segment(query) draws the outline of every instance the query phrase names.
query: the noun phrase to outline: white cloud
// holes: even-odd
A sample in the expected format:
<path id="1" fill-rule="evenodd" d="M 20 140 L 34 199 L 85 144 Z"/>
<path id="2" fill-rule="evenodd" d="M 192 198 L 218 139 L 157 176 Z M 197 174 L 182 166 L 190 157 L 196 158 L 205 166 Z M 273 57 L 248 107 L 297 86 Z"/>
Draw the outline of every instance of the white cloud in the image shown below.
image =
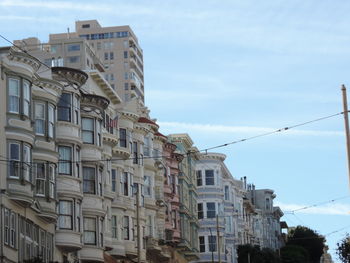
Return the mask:
<path id="1" fill-rule="evenodd" d="M 340 203 L 332 203 L 328 204 L 319 206 L 311 207 L 307 209 L 300 210 L 294 213 L 301 214 L 308 214 L 329 215 L 350 215 L 350 204 Z M 273 204 L 280 207 L 288 216 L 288 211 L 291 211 L 303 208 L 307 206 L 308 205 L 292 204 L 286 204 L 278 201 Z"/>
<path id="2" fill-rule="evenodd" d="M 175 131 L 180 130 L 185 130 L 189 133 L 194 132 L 218 133 L 218 132 L 223 133 L 235 133 L 252 135 L 256 135 L 264 133 L 268 133 L 277 130 L 276 128 L 263 127 L 245 126 L 228 126 L 224 125 L 202 124 L 189 123 L 175 122 L 164 122 L 159 121 L 157 122 L 162 129 L 170 129 Z M 285 134 L 303 136 L 342 136 L 345 134 L 339 131 L 319 130 L 310 130 L 293 129 L 280 133 Z"/>

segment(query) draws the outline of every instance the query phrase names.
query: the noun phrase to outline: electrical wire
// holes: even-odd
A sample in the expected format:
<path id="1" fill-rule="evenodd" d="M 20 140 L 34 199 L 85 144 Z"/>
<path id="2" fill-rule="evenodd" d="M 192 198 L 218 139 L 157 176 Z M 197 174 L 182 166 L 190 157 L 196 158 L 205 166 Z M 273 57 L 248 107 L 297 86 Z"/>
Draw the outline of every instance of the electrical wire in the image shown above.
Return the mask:
<path id="1" fill-rule="evenodd" d="M 285 211 L 285 213 L 290 214 L 295 214 L 293 213 L 308 209 L 319 206 L 329 203 L 332 203 L 339 200 L 346 199 L 350 197 L 349 195 L 345 196 L 344 196 L 337 198 L 326 201 L 321 202 L 317 203 L 311 205 L 296 209 L 292 210 Z"/>

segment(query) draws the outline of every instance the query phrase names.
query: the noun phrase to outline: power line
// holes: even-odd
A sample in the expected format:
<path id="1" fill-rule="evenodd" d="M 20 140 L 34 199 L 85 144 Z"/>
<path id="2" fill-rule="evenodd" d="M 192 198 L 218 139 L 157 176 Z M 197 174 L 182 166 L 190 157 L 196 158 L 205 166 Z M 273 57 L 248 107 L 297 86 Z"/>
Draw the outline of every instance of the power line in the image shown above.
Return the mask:
<path id="1" fill-rule="evenodd" d="M 338 113 L 318 118 L 308 121 L 297 124 L 287 127 L 282 128 L 269 132 L 264 133 L 249 137 L 237 140 L 219 145 L 192 152 L 190 153 L 204 152 L 208 153 L 207 152 L 214 149 L 225 147 L 230 145 L 239 143 L 270 135 L 277 133 L 283 132 L 291 129 L 309 124 L 331 118 L 339 115 L 344 114 L 344 112 L 340 112 Z"/>
<path id="2" fill-rule="evenodd" d="M 308 209 L 319 206 L 325 204 L 334 202 L 339 200 L 346 199 L 350 197 L 349 195 L 345 196 L 344 196 L 337 198 L 326 201 L 321 202 L 317 203 L 311 205 L 296 209 L 287 211 L 285 211 L 285 213 L 290 214 L 294 214 L 294 213 L 299 211 Z"/>

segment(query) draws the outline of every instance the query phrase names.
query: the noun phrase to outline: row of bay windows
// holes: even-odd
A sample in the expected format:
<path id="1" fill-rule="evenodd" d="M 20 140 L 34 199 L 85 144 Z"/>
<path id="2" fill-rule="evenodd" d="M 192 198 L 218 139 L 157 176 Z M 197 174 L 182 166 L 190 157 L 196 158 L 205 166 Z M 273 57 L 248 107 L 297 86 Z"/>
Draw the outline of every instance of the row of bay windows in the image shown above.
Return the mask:
<path id="1" fill-rule="evenodd" d="M 108 225 L 105 224 L 105 217 L 93 216 L 82 216 L 81 205 L 80 200 L 75 199 L 67 200 L 59 200 L 58 211 L 57 229 L 62 230 L 70 230 L 76 232 L 83 232 L 82 242 L 86 245 L 94 245 L 103 247 L 103 240 L 104 234 L 107 230 L 105 226 L 108 226 L 113 238 L 120 240 L 129 240 L 134 241 L 136 233 L 136 218 L 129 216 L 122 216 L 112 215 L 109 221 Z M 143 236 L 154 236 L 154 219 L 149 216 L 147 219 L 146 227 L 143 227 Z"/>
<path id="2" fill-rule="evenodd" d="M 32 161 L 32 149 L 30 145 L 23 142 L 17 141 L 8 141 L 8 155 L 9 159 L 8 166 L 8 177 L 12 179 L 18 179 L 23 183 L 27 182 L 35 185 L 35 195 L 40 196 L 47 197 L 53 199 L 55 198 L 56 170 L 56 164 L 39 160 Z"/>
<path id="3" fill-rule="evenodd" d="M 35 257 L 40 257 L 42 260 L 42 262 L 51 262 L 53 259 L 53 234 L 46 231 L 35 224 L 31 221 L 9 209 L 5 207 L 3 207 L 1 212 L 4 218 L 2 226 L 3 240 L 5 246 L 18 250 L 19 258 L 19 262 L 31 259 Z"/>

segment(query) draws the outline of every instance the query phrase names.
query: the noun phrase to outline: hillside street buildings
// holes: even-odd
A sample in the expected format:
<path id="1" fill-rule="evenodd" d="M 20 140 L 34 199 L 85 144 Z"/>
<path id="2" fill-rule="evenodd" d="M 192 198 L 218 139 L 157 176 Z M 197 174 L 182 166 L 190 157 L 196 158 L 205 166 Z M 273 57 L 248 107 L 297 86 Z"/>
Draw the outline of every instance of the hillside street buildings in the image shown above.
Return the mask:
<path id="1" fill-rule="evenodd" d="M 51 35 L 49 43 L 42 44 L 36 37 L 14 42 L 16 46 L 0 48 L 0 175 L 0 195 L 1 223 L 0 262 L 22 262 L 39 258 L 44 262 L 206 262 L 216 261 L 237 262 L 236 248 L 241 244 L 256 244 L 276 250 L 282 246 L 280 218 L 283 214 L 279 208 L 273 206 L 274 195 L 272 190 L 257 190 L 246 183 L 246 179 L 238 180 L 232 177 L 224 163 L 225 155 L 217 153 L 201 154 L 188 134 L 172 134 L 168 136 L 161 134 L 156 120 L 150 117 L 150 111 L 144 104 L 143 70 L 142 51 L 134 34 L 128 26 L 101 28 L 96 20 L 77 22 L 76 33 Z"/>

